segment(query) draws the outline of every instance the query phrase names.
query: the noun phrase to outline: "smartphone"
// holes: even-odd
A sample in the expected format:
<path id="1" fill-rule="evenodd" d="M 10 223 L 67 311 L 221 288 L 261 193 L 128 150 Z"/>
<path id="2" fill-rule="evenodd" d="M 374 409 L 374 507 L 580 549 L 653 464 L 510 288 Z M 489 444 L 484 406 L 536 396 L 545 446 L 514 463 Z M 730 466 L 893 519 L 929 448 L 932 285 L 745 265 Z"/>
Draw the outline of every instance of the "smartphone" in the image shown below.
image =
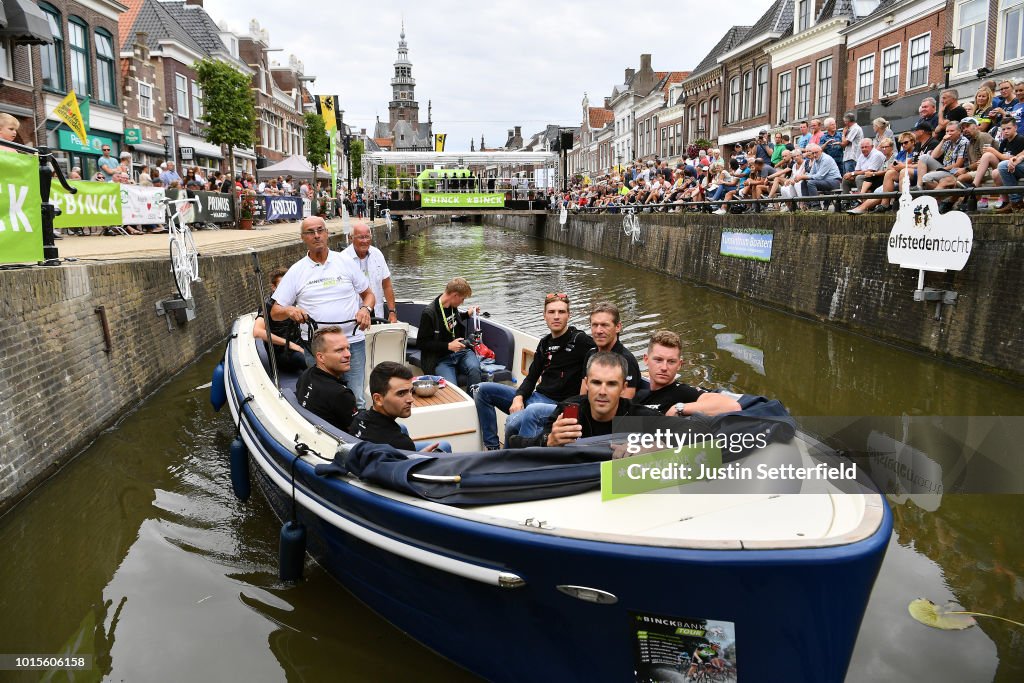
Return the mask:
<path id="1" fill-rule="evenodd" d="M 565 418 L 579 419 L 579 404 L 568 404 L 564 409 L 561 415 L 564 419 Z"/>

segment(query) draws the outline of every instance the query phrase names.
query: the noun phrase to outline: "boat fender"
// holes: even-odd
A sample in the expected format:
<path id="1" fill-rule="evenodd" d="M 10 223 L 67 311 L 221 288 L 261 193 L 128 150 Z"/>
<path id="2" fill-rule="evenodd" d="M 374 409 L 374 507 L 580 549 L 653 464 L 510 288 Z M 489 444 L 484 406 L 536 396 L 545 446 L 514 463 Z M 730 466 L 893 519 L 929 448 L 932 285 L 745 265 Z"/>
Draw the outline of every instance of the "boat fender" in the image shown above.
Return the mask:
<path id="1" fill-rule="evenodd" d="M 236 496 L 241 502 L 246 502 L 250 496 L 251 488 L 249 474 L 249 466 L 247 449 L 240 436 L 236 436 L 230 447 L 230 475 L 233 489 Z"/>
<path id="2" fill-rule="evenodd" d="M 306 529 L 302 523 L 294 519 L 285 522 L 282 526 L 280 534 L 279 577 L 282 581 L 297 581 L 302 579 L 306 545 Z"/>
<path id="3" fill-rule="evenodd" d="M 219 411 L 225 404 L 227 399 L 224 377 L 225 374 L 224 363 L 222 360 L 215 368 L 213 372 L 211 388 L 210 389 L 210 401 L 215 411 Z"/>

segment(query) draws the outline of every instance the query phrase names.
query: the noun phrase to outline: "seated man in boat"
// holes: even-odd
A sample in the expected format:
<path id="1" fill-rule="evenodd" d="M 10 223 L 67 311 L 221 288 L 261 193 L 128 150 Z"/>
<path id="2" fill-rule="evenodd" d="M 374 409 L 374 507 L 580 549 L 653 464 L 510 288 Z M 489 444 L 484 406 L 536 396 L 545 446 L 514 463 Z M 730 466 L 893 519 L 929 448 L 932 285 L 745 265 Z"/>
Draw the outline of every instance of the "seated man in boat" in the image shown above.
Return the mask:
<path id="1" fill-rule="evenodd" d="M 290 319 L 297 323 L 306 322 L 308 318 L 328 324 L 337 324 L 347 321 L 355 321 L 349 339 L 351 347 L 351 367 L 346 372 L 346 379 L 361 406 L 365 379 L 365 336 L 362 332 L 370 325 L 375 303 L 375 299 L 368 280 L 352 260 L 329 248 L 329 236 L 323 217 L 312 216 L 304 219 L 300 226 L 301 237 L 308 251 L 307 255 L 290 267 L 274 293 L 275 303 L 270 313 L 273 320 Z M 311 357 L 306 360 L 312 365 L 316 360 Z"/>
<path id="2" fill-rule="evenodd" d="M 379 364 L 370 372 L 369 385 L 373 404 L 372 408 L 359 411 L 353 419 L 350 432 L 353 436 L 372 443 L 387 444 L 402 450 L 434 451 L 451 452 L 451 446 L 447 441 L 433 442 L 427 441 L 415 442 L 411 439 L 405 426 L 397 422 L 397 418 L 409 418 L 415 398 L 412 389 L 413 373 L 406 365 L 391 361 L 386 361 Z"/>
<path id="3" fill-rule="evenodd" d="M 479 359 L 471 342 L 467 340 L 467 322 L 470 314 L 479 314 L 479 307 L 469 307 L 465 313 L 459 311 L 458 307 L 473 293 L 466 279 L 457 276 L 448 282 L 443 293 L 424 308 L 420 321 L 417 337 L 417 346 L 422 352 L 422 368 L 425 373 L 441 375 L 450 383 L 457 384 L 457 373 L 461 372 L 466 378 L 469 385 L 477 384 L 482 380 Z"/>
<path id="4" fill-rule="evenodd" d="M 682 364 L 681 353 L 681 340 L 678 334 L 668 330 L 659 330 L 652 335 L 644 359 L 648 370 L 650 388 L 637 393 L 634 402 L 670 416 L 696 414 L 717 415 L 742 409 L 738 401 L 728 395 L 704 390 L 676 381 L 676 377 Z"/>
<path id="5" fill-rule="evenodd" d="M 311 349 L 317 364 L 303 372 L 297 382 L 295 392 L 300 405 L 341 430 L 347 432 L 357 411 L 355 395 L 343 379 L 351 364 L 351 353 L 348 339 L 339 326 L 328 326 L 317 330 L 312 340 Z"/>
<path id="6" fill-rule="evenodd" d="M 584 357 L 583 366 L 587 365 L 591 356 L 598 352 L 611 352 L 621 356 L 627 364 L 625 385 L 622 391 L 622 398 L 633 399 L 641 382 L 639 366 L 635 356 L 619 341 L 619 334 L 622 329 L 619 309 L 611 302 L 599 302 L 593 306 L 589 315 L 593 345 Z M 539 403 L 525 414 L 519 425 L 519 435 L 525 438 L 536 436 L 543 431 L 543 427 L 553 408 L 548 404 Z M 585 379 L 580 385 L 578 394 L 586 393 Z"/>
<path id="7" fill-rule="evenodd" d="M 296 341 L 300 339 L 298 324 L 289 319 L 279 321 L 271 319 L 269 324 L 278 369 L 283 371 L 300 372 L 306 369 L 307 365 L 302 346 Z M 270 272 L 270 282 L 271 292 L 265 303 L 266 310 L 270 310 L 273 305 L 273 294 L 286 272 L 285 268 L 276 268 Z M 267 327 L 262 310 L 258 313 L 253 329 L 253 337 L 267 341 Z"/>
<path id="8" fill-rule="evenodd" d="M 584 394 L 570 398 L 558 404 L 548 419 L 540 436 L 530 438 L 516 437 L 511 440 L 513 446 L 562 446 L 582 438 L 612 434 L 614 417 L 652 417 L 662 415 L 657 411 L 634 403 L 621 395 L 625 392 L 628 365 L 624 357 L 614 352 L 601 351 L 592 355 L 588 361 L 584 381 Z"/>
<path id="9" fill-rule="evenodd" d="M 474 395 L 483 444 L 488 451 L 499 448 L 495 407 L 509 415 L 505 428 L 506 444 L 510 436 L 520 433 L 520 421 L 532 411 L 541 410 L 540 425 L 557 403 L 577 394 L 583 377 L 587 353 L 594 347 L 593 340 L 583 332 L 569 325 L 569 297 L 564 293 L 551 293 L 545 297 L 544 320 L 550 332 L 539 341 L 527 375 L 518 388 L 501 383 L 487 382 L 480 385 Z"/>

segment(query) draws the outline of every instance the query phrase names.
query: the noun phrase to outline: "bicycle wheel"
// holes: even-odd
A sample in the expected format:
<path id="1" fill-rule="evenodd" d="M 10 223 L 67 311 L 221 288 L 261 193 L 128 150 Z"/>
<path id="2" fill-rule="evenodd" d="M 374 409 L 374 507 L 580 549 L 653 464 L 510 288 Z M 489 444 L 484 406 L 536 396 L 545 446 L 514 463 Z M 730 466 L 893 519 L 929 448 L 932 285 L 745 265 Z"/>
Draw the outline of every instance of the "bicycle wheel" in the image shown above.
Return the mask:
<path id="1" fill-rule="evenodd" d="M 623 215 L 623 229 L 626 236 L 630 235 L 632 231 L 632 218 L 634 217 L 634 213 L 628 212 Z"/>
<path id="2" fill-rule="evenodd" d="M 181 242 L 175 238 L 170 241 L 170 256 L 171 272 L 174 278 L 177 290 L 180 296 L 183 300 L 187 300 L 191 299 L 191 269 L 187 259 L 187 256 Z"/>
<path id="3" fill-rule="evenodd" d="M 198 253 L 191 230 L 186 229 L 183 234 L 185 247 L 185 252 L 188 262 L 192 281 L 199 281 Z"/>

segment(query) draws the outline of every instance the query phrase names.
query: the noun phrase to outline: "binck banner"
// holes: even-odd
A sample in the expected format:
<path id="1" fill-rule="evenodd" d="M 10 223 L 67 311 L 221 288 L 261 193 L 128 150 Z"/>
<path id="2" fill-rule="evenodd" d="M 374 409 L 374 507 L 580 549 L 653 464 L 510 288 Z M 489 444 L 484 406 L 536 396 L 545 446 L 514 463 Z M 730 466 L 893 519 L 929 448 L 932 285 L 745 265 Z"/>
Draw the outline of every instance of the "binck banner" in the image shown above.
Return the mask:
<path id="1" fill-rule="evenodd" d="M 0 263 L 19 263 L 43 260 L 43 251 L 40 189 L 38 157 L 13 153 L 0 153 L 0 221 Z"/>
<path id="2" fill-rule="evenodd" d="M 77 193 L 73 195 L 67 193 L 55 182 L 51 188 L 51 201 L 62 213 L 54 219 L 54 228 L 70 228 L 119 226 L 123 224 L 121 193 L 121 185 L 115 183 L 84 181 L 69 181 L 69 184 L 77 189 Z"/>
<path id="3" fill-rule="evenodd" d="M 504 194 L 480 193 L 422 193 L 421 198 L 421 205 L 424 209 L 428 207 L 441 208 L 470 208 L 493 207 L 503 208 L 505 200 Z"/>

